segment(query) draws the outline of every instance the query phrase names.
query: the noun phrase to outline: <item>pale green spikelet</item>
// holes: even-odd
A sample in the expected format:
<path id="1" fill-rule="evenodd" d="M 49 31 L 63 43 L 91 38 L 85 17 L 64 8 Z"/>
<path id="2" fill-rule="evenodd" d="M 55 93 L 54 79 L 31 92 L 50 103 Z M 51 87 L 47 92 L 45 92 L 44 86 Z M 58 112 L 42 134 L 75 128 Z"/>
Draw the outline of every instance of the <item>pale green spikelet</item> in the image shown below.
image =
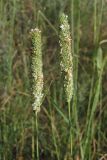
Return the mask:
<path id="1" fill-rule="evenodd" d="M 34 101 L 32 105 L 33 105 L 33 110 L 37 112 L 41 111 L 40 110 L 40 106 L 42 102 L 43 94 L 43 78 L 42 63 L 42 48 L 41 35 L 41 31 L 37 28 L 33 29 L 31 31 L 32 42 L 33 46 L 32 55 L 32 73 L 33 83 L 32 88 L 34 99 Z"/>
<path id="2" fill-rule="evenodd" d="M 68 23 L 68 16 L 63 13 L 60 16 L 60 36 L 59 34 L 60 42 L 60 51 L 61 63 L 60 61 L 61 70 L 64 74 L 64 87 L 66 95 L 67 102 L 70 102 L 71 99 L 73 94 L 73 66 L 72 55 L 71 42 L 70 27 Z"/>

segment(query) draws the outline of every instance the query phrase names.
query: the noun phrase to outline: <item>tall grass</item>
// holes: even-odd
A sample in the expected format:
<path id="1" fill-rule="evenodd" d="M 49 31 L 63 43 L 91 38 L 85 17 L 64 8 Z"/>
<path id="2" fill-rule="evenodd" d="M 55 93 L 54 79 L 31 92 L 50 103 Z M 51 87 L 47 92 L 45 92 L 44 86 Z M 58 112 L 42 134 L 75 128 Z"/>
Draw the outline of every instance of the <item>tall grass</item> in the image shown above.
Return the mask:
<path id="1" fill-rule="evenodd" d="M 78 160 L 78 159 L 85 160 L 89 160 L 106 159 L 107 147 L 106 127 L 107 123 L 107 112 L 106 108 L 107 100 L 106 91 L 107 51 L 106 41 L 107 33 L 106 27 L 107 23 L 106 16 L 107 15 L 106 11 L 107 9 L 105 0 L 84 1 L 80 0 L 72 0 L 68 1 L 57 0 L 53 1 L 49 0 L 44 1 L 44 0 L 37 1 L 31 0 L 17 1 L 19 0 L 1 0 L 0 3 L 0 78 L 0 160 L 23 159 L 37 159 L 36 154 L 39 159 L 65 160 L 69 159 Z M 31 99 L 31 76 L 30 78 L 31 68 L 30 64 L 31 56 L 31 43 L 29 31 L 37 25 L 42 30 L 43 54 L 44 89 L 46 95 L 39 114 L 38 115 L 38 126 L 34 124 L 37 120 L 33 117 Z M 74 93 L 70 104 L 71 114 L 71 125 L 69 128 L 69 121 L 67 105 L 63 84 L 63 78 L 60 73 L 59 56 L 60 49 L 59 42 L 59 28 L 60 24 L 59 19 L 60 12 L 67 14 L 72 38 L 73 68 Z M 70 128 L 72 135 L 72 157 L 70 151 L 70 143 L 69 138 Z M 35 143 L 38 137 L 38 148 Z M 38 136 L 37 135 L 37 130 L 39 131 Z"/>

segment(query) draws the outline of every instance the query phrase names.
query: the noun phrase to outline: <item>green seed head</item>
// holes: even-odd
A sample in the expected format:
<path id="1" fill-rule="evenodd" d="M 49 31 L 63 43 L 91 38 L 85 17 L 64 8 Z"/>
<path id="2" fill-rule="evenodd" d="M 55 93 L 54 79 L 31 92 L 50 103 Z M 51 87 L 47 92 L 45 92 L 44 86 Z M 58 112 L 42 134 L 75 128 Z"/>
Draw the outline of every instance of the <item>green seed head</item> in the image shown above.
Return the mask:
<path id="1" fill-rule="evenodd" d="M 37 28 L 33 29 L 31 31 L 32 42 L 33 46 L 32 57 L 32 66 L 31 64 L 32 70 L 33 84 L 32 89 L 33 91 L 34 101 L 32 105 L 33 105 L 33 110 L 37 112 L 41 111 L 40 110 L 40 106 L 42 102 L 43 94 L 43 78 L 42 63 L 42 48 L 41 35 L 41 31 Z"/>
<path id="2" fill-rule="evenodd" d="M 61 47 L 60 51 L 61 63 L 60 61 L 61 70 L 64 74 L 64 87 L 66 95 L 66 98 L 69 103 L 71 99 L 73 94 L 73 66 L 72 57 L 71 42 L 70 27 L 68 23 L 68 19 L 67 15 L 63 14 L 61 14 L 60 19 L 60 33 L 59 38 L 60 36 L 60 49 Z"/>

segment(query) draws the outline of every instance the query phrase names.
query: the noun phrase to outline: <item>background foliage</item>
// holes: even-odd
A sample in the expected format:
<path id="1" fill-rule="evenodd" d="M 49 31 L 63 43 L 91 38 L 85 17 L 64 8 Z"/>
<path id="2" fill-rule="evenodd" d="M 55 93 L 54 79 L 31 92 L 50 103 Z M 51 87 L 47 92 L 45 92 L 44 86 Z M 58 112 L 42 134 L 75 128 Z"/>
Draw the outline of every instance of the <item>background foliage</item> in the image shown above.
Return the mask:
<path id="1" fill-rule="evenodd" d="M 35 134 L 32 127 L 32 117 L 33 115 L 31 103 L 31 71 L 30 67 L 31 51 L 31 42 L 29 34 L 31 28 L 35 28 L 37 25 L 42 31 L 43 53 L 44 84 L 45 82 L 44 88 L 46 95 L 40 112 L 38 121 L 39 125 L 39 146 L 40 160 L 57 160 L 71 160 L 69 159 L 80 160 L 90 160 L 105 159 L 107 152 L 107 128 L 106 130 L 107 122 L 107 78 L 106 74 L 107 70 L 107 26 L 107 0 L 35 0 L 0 0 L 0 78 L 0 160 L 11 160 L 15 159 L 20 160 L 28 160 L 32 159 L 32 138 Z M 67 141 L 69 131 L 68 124 L 68 116 L 67 106 L 63 90 L 62 78 L 60 73 L 59 62 L 59 16 L 60 12 L 64 12 L 69 16 L 69 20 L 73 42 L 74 84 L 74 95 L 71 103 L 72 113 L 72 126 L 73 154 L 72 158 L 69 154 L 69 144 Z"/>

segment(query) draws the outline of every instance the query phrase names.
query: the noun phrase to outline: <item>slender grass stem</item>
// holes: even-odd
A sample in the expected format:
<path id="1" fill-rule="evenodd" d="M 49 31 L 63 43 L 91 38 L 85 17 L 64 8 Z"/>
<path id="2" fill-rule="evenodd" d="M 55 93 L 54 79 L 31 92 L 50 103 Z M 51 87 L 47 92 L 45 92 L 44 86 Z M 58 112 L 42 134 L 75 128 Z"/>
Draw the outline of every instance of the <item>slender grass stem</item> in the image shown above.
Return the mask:
<path id="1" fill-rule="evenodd" d="M 34 114 L 32 118 L 32 160 L 35 160 L 35 152 L 36 154 L 36 160 L 39 160 L 39 146 L 38 133 L 38 117 L 37 112 L 34 111 Z M 36 145 L 36 150 L 35 148 Z M 36 137 L 35 135 L 36 133 Z M 35 140 L 36 138 L 36 142 Z"/>
<path id="2" fill-rule="evenodd" d="M 4 126 L 3 130 L 3 134 L 4 148 L 5 148 L 7 140 L 7 132 L 6 119 L 6 111 L 4 111 L 3 116 Z M 7 148 L 5 151 L 5 154 L 3 154 L 3 160 L 6 160 L 7 154 Z M 4 150 L 3 151 L 4 153 Z"/>
<path id="3" fill-rule="evenodd" d="M 70 142 L 70 153 L 72 157 L 72 151 L 73 147 L 72 136 L 71 123 L 71 108 L 70 101 L 68 101 L 68 112 L 69 124 L 69 128 Z"/>
<path id="4" fill-rule="evenodd" d="M 35 133 L 34 130 L 35 132 L 35 127 L 34 122 L 35 120 L 33 115 L 32 120 L 32 160 L 36 159 L 35 158 Z"/>
<path id="5" fill-rule="evenodd" d="M 36 156 L 37 160 L 39 160 L 39 148 L 38 135 L 38 119 L 37 112 L 35 112 L 36 124 Z"/>
<path id="6" fill-rule="evenodd" d="M 97 38 L 97 0 L 94 0 L 94 44 L 96 44 Z"/>

